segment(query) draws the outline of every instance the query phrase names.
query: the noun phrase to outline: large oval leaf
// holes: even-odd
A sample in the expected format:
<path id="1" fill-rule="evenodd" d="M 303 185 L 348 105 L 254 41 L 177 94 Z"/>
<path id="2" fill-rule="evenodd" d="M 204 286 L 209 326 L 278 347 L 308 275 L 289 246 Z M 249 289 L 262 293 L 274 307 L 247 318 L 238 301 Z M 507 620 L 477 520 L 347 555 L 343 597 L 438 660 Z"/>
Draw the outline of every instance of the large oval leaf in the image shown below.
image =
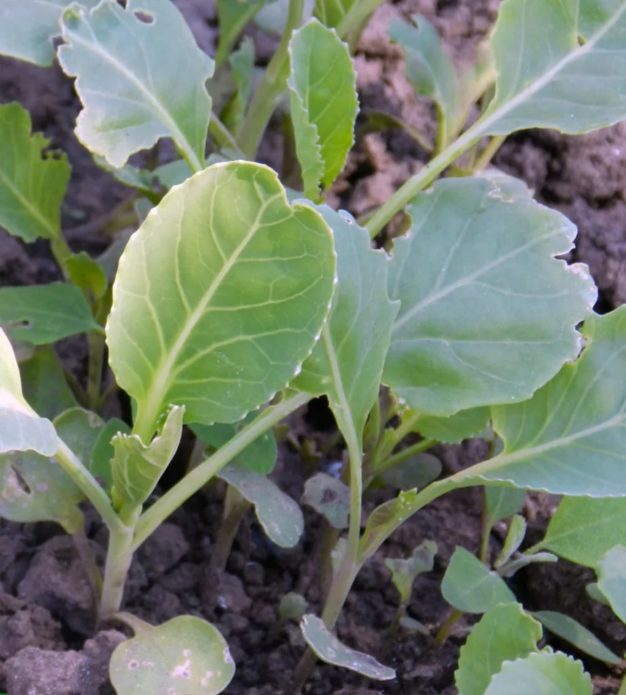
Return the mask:
<path id="1" fill-rule="evenodd" d="M 494 427 L 504 441 L 504 451 L 493 459 L 469 468 L 453 477 L 458 480 L 511 482 L 519 487 L 544 490 L 557 494 L 597 497 L 626 497 L 626 478 L 624 474 L 626 441 L 626 305 L 604 316 L 593 316 L 585 322 L 583 334 L 588 343 L 577 363 L 565 365 L 558 375 L 525 403 L 493 408 Z"/>
<path id="2" fill-rule="evenodd" d="M 132 153 L 153 146 L 159 137 L 171 137 L 195 170 L 203 168 L 206 139 L 211 109 L 211 101 L 204 84 L 213 72 L 213 61 L 198 48 L 191 32 L 177 8 L 170 0 L 128 0 L 124 9 L 116 0 L 103 0 L 90 12 L 75 4 L 64 13 L 62 23 L 65 44 L 59 48 L 59 60 L 65 72 L 76 79 L 76 88 L 85 107 L 78 118 L 76 132 L 79 139 L 94 152 L 103 156 L 115 167 L 123 166 Z"/>
<path id="3" fill-rule="evenodd" d="M 395 321 L 384 376 L 384 382 L 419 412 L 445 416 L 475 406 L 524 400 L 556 373 L 566 360 L 575 358 L 581 344 L 575 325 L 589 313 L 597 293 L 584 265 L 568 266 L 554 256 L 568 252 L 576 233 L 574 225 L 558 213 L 535 203 L 523 183 L 507 177 L 450 179 L 437 183 L 432 191 L 420 195 L 408 209 L 413 221 L 410 233 L 396 242 L 390 268 L 390 296 L 401 301 L 401 309 Z"/>
<path id="4" fill-rule="evenodd" d="M 233 422 L 265 402 L 291 379 L 317 340 L 332 297 L 335 267 L 332 235 L 320 215 L 308 206 L 289 203 L 274 172 L 259 164 L 236 162 L 214 165 L 171 190 L 153 210 L 123 252 L 113 290 L 113 305 L 106 330 L 111 363 L 119 383 L 138 403 L 135 431 L 147 442 L 167 404 L 186 405 L 186 422 Z"/>

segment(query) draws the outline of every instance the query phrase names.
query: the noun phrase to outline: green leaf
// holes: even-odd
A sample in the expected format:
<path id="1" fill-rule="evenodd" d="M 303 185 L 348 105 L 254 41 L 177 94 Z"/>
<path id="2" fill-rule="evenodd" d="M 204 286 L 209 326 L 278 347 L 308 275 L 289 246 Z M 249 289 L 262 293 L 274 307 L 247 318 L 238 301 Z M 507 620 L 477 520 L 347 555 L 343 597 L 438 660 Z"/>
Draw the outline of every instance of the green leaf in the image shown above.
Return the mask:
<path id="1" fill-rule="evenodd" d="M 89 306 L 79 288 L 74 285 L 61 283 L 52 283 L 45 285 L 0 288 L 0 322 L 8 326 L 13 336 L 20 341 L 36 345 L 49 344 L 69 336 L 94 330 L 101 331 L 100 327 L 94 320 Z"/>
<path id="2" fill-rule="evenodd" d="M 494 568 L 498 569 L 507 563 L 512 556 L 520 547 L 525 537 L 527 526 L 525 518 L 519 514 L 512 517 L 506 537 L 501 550 L 497 558 L 494 563 Z"/>
<path id="3" fill-rule="evenodd" d="M 428 453 L 419 453 L 411 457 L 384 470 L 380 476 L 385 484 L 401 489 L 406 489 L 413 488 L 422 489 L 439 477 L 442 471 L 442 462 L 435 456 Z"/>
<path id="4" fill-rule="evenodd" d="M 335 268 L 332 235 L 320 215 L 308 206 L 297 203 L 290 207 L 275 173 L 261 165 L 243 162 L 214 165 L 169 192 L 130 240 L 122 256 L 113 291 L 113 305 L 107 326 L 110 361 L 119 385 L 138 401 L 135 429 L 146 440 L 168 403 L 186 405 L 186 422 L 205 424 L 238 420 L 267 401 L 288 382 L 314 346 L 330 306 Z"/>
<path id="5" fill-rule="evenodd" d="M 583 333 L 587 344 L 581 356 L 575 363 L 565 365 L 559 374 L 527 401 L 518 405 L 500 406 L 493 409 L 494 427 L 504 441 L 504 451 L 494 458 L 465 470 L 454 476 L 455 481 L 505 482 L 525 488 L 545 490 L 555 494 L 597 497 L 611 497 L 626 496 L 626 479 L 623 475 L 626 446 L 626 380 L 615 376 L 626 374 L 626 305 L 603 316 L 594 315 L 585 322 Z"/>
<path id="6" fill-rule="evenodd" d="M 357 0 L 315 0 L 314 12 L 314 16 L 318 19 L 326 26 L 330 28 L 334 28 L 338 26 L 348 13 Z"/>
<path id="7" fill-rule="evenodd" d="M 545 537 L 541 543 L 541 547 L 546 548 L 568 560 L 594 569 L 608 550 L 624 541 L 624 531 L 626 527 L 626 498 L 603 498 L 599 499 L 580 497 L 565 497 L 560 503 L 549 524 Z"/>
<path id="8" fill-rule="evenodd" d="M 246 500 L 254 505 L 257 519 L 272 542 L 281 547 L 288 548 L 294 547 L 300 539 L 304 528 L 304 520 L 301 509 L 295 501 L 283 492 L 275 483 L 265 476 L 253 472 L 231 463 L 223 468 L 217 475 L 234 487 Z"/>
<path id="9" fill-rule="evenodd" d="M 56 239 L 60 232 L 60 209 L 70 174 L 70 168 L 64 155 L 52 158 L 43 153 L 49 142 L 41 133 L 31 134 L 31 121 L 28 112 L 15 102 L 0 106 L 0 226 L 27 242 L 32 242 L 39 238 Z"/>
<path id="10" fill-rule="evenodd" d="M 606 553 L 598 564 L 597 575 L 598 573 L 598 588 L 607 599 L 612 609 L 622 622 L 626 623 L 626 546 L 622 545 L 617 545 Z"/>
<path id="11" fill-rule="evenodd" d="M 449 417 L 444 418 L 431 416 L 424 416 L 419 419 L 416 428 L 424 437 L 445 443 L 457 443 L 479 434 L 487 427 L 491 415 L 489 407 L 479 407 L 461 411 Z"/>
<path id="12" fill-rule="evenodd" d="M 358 100 L 356 92 L 356 77 L 347 45 L 342 42 L 334 31 L 323 26 L 319 21 L 313 19 L 293 33 L 289 46 L 290 72 L 288 83 L 297 155 L 301 166 L 305 195 L 315 201 L 319 196 L 320 187 L 325 190 L 331 184 L 342 170 L 354 141 L 354 126 L 358 110 Z"/>
<path id="13" fill-rule="evenodd" d="M 132 616 L 121 614 L 119 618 L 129 623 L 135 629 L 135 637 L 119 644 L 112 655 L 109 670 L 111 681 L 118 695 L 154 695 L 161 692 L 170 695 L 216 695 L 226 688 L 234 675 L 235 667 L 226 642 L 216 627 L 200 618 L 188 615 L 176 617 L 157 627 L 153 627 Z"/>
<path id="14" fill-rule="evenodd" d="M 537 643 L 542 637 L 541 624 L 526 613 L 519 603 L 509 603 L 496 606 L 487 611 L 474 627 L 461 650 L 457 669 L 455 673 L 455 682 L 460 695 L 483 695 L 495 673 L 500 671 L 504 663 L 527 655 L 536 650 Z"/>
<path id="15" fill-rule="evenodd" d="M 302 617 L 300 627 L 305 640 L 314 653 L 324 662 L 351 670 L 372 679 L 379 680 L 390 680 L 395 678 L 396 674 L 395 670 L 380 664 L 373 656 L 351 649 L 340 642 L 326 627 L 321 619 L 314 615 L 308 614 Z"/>
<path id="16" fill-rule="evenodd" d="M 221 65 L 229 55 L 234 44 L 246 25 L 250 22 L 263 6 L 263 2 L 239 2 L 235 0 L 216 0 L 217 12 L 219 28 L 219 35 L 217 51 L 215 58 L 217 65 Z"/>
<path id="17" fill-rule="evenodd" d="M 482 613 L 499 604 L 515 602 L 515 597 L 502 578 L 496 573 L 491 571 L 471 553 L 461 547 L 457 547 L 446 570 L 441 586 L 441 590 L 446 601 L 459 610 L 470 613 Z"/>
<path id="18" fill-rule="evenodd" d="M 488 527 L 491 528 L 500 520 L 509 518 L 518 512 L 522 508 L 525 497 L 525 491 L 512 487 L 497 486 L 499 487 L 487 487 L 485 490 L 485 501 Z"/>
<path id="19" fill-rule="evenodd" d="M 35 351 L 34 355 L 20 364 L 23 391 L 25 399 L 40 416 L 48 418 L 53 418 L 62 412 L 77 405 L 76 399 L 68 384 L 60 361 L 52 348 L 48 346 L 43 346 Z"/>
<path id="20" fill-rule="evenodd" d="M 221 115 L 224 125 L 232 132 L 237 132 L 242 120 L 249 100 L 254 72 L 255 54 L 254 43 L 249 37 L 245 37 L 237 51 L 233 52 L 228 59 L 235 85 L 235 92 L 224 109 Z"/>
<path id="21" fill-rule="evenodd" d="M 626 118 L 626 4 L 620 0 L 563 0 L 555 3 L 542 0 L 505 0 L 501 6 L 492 38 L 492 46 L 498 73 L 495 96 L 483 120 L 482 131 L 493 134 L 505 134 L 522 129 L 541 127 L 554 128 L 566 133 L 580 133 L 611 125 Z"/>
<path id="22" fill-rule="evenodd" d="M 359 548 L 360 559 L 363 562 L 374 554 L 380 545 L 399 524 L 414 513 L 414 506 L 416 502 L 417 489 L 401 491 L 397 497 L 387 501 L 375 508 L 368 517 L 364 532 L 361 537 Z"/>
<path id="23" fill-rule="evenodd" d="M 525 184 L 502 175 L 485 178 L 448 179 L 438 182 L 430 192 L 420 194 L 407 209 L 412 219 L 411 232 L 395 243 L 389 274 L 391 298 L 401 300 L 401 308 L 395 322 L 384 377 L 385 383 L 413 408 L 427 414 L 444 416 L 478 406 L 524 400 L 556 373 L 566 360 L 574 358 L 581 347 L 576 324 L 589 314 L 597 293 L 585 265 L 567 265 L 554 257 L 570 250 L 577 230 L 564 216 L 533 201 Z"/>
<path id="24" fill-rule="evenodd" d="M 272 431 L 267 431 L 253 442 L 240 454 L 233 460 L 240 467 L 260 475 L 268 475 L 274 468 L 277 457 L 277 447 L 276 440 Z M 216 450 L 235 437 L 239 429 L 255 419 L 257 413 L 252 413 L 236 424 L 192 425 L 191 429 L 202 442 Z"/>
<path id="25" fill-rule="evenodd" d="M 112 461 L 115 454 L 115 450 L 112 443 L 113 438 L 120 433 L 130 435 L 131 429 L 127 423 L 117 418 L 113 418 L 105 423 L 100 432 L 91 453 L 90 471 L 101 483 L 105 490 L 110 491 L 113 484 Z"/>
<path id="26" fill-rule="evenodd" d="M 170 0 L 128 0 L 125 9 L 114 0 L 103 0 L 90 12 L 75 4 L 64 12 L 62 22 L 64 45 L 59 48 L 59 60 L 64 71 L 76 79 L 75 85 L 84 107 L 77 120 L 76 134 L 80 141 L 94 153 L 102 155 L 114 166 L 121 167 L 134 152 L 153 146 L 160 137 L 171 137 L 194 169 L 199 170 L 204 167 L 204 151 L 212 103 L 205 87 L 205 81 L 213 75 L 214 62 L 198 48 L 191 32 L 177 8 Z"/>
<path id="27" fill-rule="evenodd" d="M 79 407 L 74 407 L 60 414 L 54 421 L 55 428 L 64 442 L 80 460 L 86 468 L 90 467 L 94 449 L 104 426 L 102 419 L 95 413 Z"/>
<path id="28" fill-rule="evenodd" d="M 610 664 L 617 664 L 621 662 L 620 658 L 609 649 L 590 631 L 574 619 L 564 614 L 553 611 L 538 611 L 531 614 L 540 621 L 550 632 L 571 644 L 579 650 L 592 657 Z"/>
<path id="29" fill-rule="evenodd" d="M 112 484 L 111 495 L 116 508 L 128 507 L 132 508 L 141 505 L 152 493 L 164 471 L 171 461 L 178 447 L 182 433 L 184 407 L 172 406 L 160 431 L 147 446 L 137 434 L 118 433 L 111 441 L 114 451 L 114 455 L 111 461 L 113 486 Z"/>
<path id="30" fill-rule="evenodd" d="M 561 653 L 555 653 L 545 650 L 538 653 L 531 653 L 527 657 L 504 663 L 502 670 L 493 677 L 484 695 L 592 695 L 592 684 L 590 676 L 584 672 L 582 663 L 571 658 Z"/>
<path id="31" fill-rule="evenodd" d="M 3 0 L 0 18 L 0 54 L 13 57 L 43 66 L 51 65 L 56 55 L 52 39 L 60 34 L 59 21 L 64 9 L 75 0 Z M 91 7 L 97 4 L 98 0 L 80 0 L 80 4 L 86 7 Z"/>
<path id="32" fill-rule="evenodd" d="M 405 54 L 407 78 L 418 94 L 432 98 L 437 108 L 444 144 L 450 140 L 457 126 L 460 105 L 460 91 L 455 67 L 451 59 L 443 48 L 439 35 L 433 25 L 420 15 L 414 15 L 415 27 L 401 20 L 393 21 L 389 27 L 389 36 L 392 41 L 401 45 Z"/>
<path id="33" fill-rule="evenodd" d="M 108 281 L 104 270 L 97 261 L 92 258 L 85 252 L 80 252 L 69 257 L 66 262 L 66 266 L 70 281 L 90 297 L 95 300 L 102 299 L 108 288 Z"/>
<path id="34" fill-rule="evenodd" d="M 391 573 L 393 583 L 400 595 L 402 603 L 406 603 L 410 600 L 413 584 L 416 577 L 421 574 L 432 571 L 437 550 L 437 545 L 434 541 L 426 540 L 416 547 L 409 558 L 389 558 L 385 559 L 384 564 Z"/>
<path id="35" fill-rule="evenodd" d="M 363 431 L 368 414 L 377 397 L 384 362 L 388 347 L 391 327 L 398 305 L 388 300 L 386 287 L 388 262 L 383 252 L 372 249 L 367 231 L 356 224 L 347 214 L 338 214 L 324 205 L 320 209 L 324 218 L 333 231 L 337 258 L 337 286 L 329 318 L 322 331 L 322 337 L 309 359 L 304 363 L 301 375 L 293 382 L 297 388 L 315 395 L 326 394 L 340 429 L 348 441 L 353 436 L 360 448 Z"/>
<path id="36" fill-rule="evenodd" d="M 318 473 L 306 481 L 302 500 L 302 504 L 308 505 L 325 518 L 332 527 L 339 530 L 348 528 L 350 493 L 348 486 L 338 479 L 324 473 Z"/>

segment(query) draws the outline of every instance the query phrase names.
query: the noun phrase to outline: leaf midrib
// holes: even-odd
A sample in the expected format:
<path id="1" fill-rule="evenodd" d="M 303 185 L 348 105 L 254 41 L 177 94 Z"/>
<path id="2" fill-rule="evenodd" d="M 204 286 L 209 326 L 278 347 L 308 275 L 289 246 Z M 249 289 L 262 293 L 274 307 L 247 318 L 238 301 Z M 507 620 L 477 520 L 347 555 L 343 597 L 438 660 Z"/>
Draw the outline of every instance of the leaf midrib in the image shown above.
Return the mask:
<path id="1" fill-rule="evenodd" d="M 20 190 L 5 173 L 1 167 L 0 170 L 0 178 L 17 199 L 30 214 L 37 221 L 50 233 L 48 238 L 52 239 L 57 236 L 57 230 L 50 222 L 47 218 L 43 216 L 39 210 Z"/>

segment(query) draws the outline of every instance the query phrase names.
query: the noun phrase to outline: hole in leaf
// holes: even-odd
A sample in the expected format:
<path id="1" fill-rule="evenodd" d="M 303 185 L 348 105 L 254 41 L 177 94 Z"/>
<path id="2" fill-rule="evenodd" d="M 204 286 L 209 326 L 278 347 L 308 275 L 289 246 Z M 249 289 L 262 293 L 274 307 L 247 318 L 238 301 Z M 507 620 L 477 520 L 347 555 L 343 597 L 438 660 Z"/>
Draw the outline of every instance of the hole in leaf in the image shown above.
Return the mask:
<path id="1" fill-rule="evenodd" d="M 148 12 L 138 10 L 133 13 L 136 19 L 145 24 L 152 24 L 154 21 L 154 15 Z"/>

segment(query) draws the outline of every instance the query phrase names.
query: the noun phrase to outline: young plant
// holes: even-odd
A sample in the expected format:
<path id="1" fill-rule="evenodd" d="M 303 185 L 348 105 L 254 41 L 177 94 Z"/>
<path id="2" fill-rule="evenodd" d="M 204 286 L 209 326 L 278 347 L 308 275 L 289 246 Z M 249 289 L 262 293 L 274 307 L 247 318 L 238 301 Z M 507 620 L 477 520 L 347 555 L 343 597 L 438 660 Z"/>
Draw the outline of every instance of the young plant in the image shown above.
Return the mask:
<path id="1" fill-rule="evenodd" d="M 486 539 L 495 521 L 518 511 L 519 490 L 530 489 L 575 497 L 626 497 L 622 462 L 626 427 L 626 310 L 622 307 L 602 317 L 592 312 L 597 292 L 585 266 L 560 259 L 572 248 L 577 229 L 562 215 L 535 202 L 523 182 L 492 172 L 432 182 L 463 154 L 479 173 L 506 135 L 526 127 L 551 127 L 567 133 L 585 132 L 626 119 L 626 72 L 615 67 L 626 61 L 626 4 L 617 0 L 504 0 L 491 39 L 492 66 L 458 77 L 429 25 L 395 26 L 391 36 L 408 50 L 409 75 L 419 91 L 434 97 L 440 121 L 435 157 L 368 218 L 366 227 L 324 203 L 325 193 L 343 168 L 352 144 L 358 102 L 349 47 L 378 2 L 315 2 L 312 19 L 303 22 L 304 0 L 289 0 L 280 46 L 252 91 L 253 52 L 248 43 L 229 56 L 243 26 L 266 3 L 217 3 L 222 29 L 217 62 L 230 65 L 233 92 L 219 117 L 206 85 L 216 65 L 198 46 L 171 0 L 61 2 L 38 15 L 34 0 L 9 0 L 0 32 L 0 52 L 46 66 L 55 58 L 53 37 L 62 37 L 56 55 L 83 103 L 75 133 L 101 164 L 142 197 L 141 209 L 151 208 L 136 232 L 98 261 L 70 250 L 60 231 L 60 207 L 70 173 L 66 158 L 42 157 L 47 141 L 32 133 L 28 114 L 17 104 L 0 106 L 0 225 L 26 242 L 47 238 L 65 281 L 40 288 L 0 289 L 0 334 L 0 514 L 19 521 L 56 520 L 86 549 L 80 503 L 88 499 L 110 532 L 103 577 L 94 565 L 100 620 L 119 619 L 136 631 L 112 656 L 111 679 L 118 693 L 152 693 L 166 681 L 172 692 L 219 693 L 235 673 L 228 649 L 214 626 L 186 615 L 154 628 L 120 611 L 133 552 L 188 498 L 218 475 L 229 485 L 226 526 L 214 568 L 221 569 L 244 508 L 251 503 L 270 537 L 283 546 L 295 545 L 303 524 L 292 502 L 265 477 L 274 464 L 258 454 L 259 439 L 313 397 L 325 395 L 345 441 L 348 501 L 335 525 L 348 531 L 335 550 L 336 565 L 321 617 L 306 613 L 301 623 L 304 638 L 318 657 L 376 678 L 392 679 L 395 671 L 340 644 L 332 632 L 359 569 L 397 528 L 421 508 L 449 491 L 476 485 L 508 492 L 488 494 L 483 530 Z M 537 650 L 538 622 L 521 611 L 502 576 L 520 566 L 524 523 L 516 518 L 495 573 L 461 548 L 453 556 L 442 590 L 457 610 L 487 613 L 483 621 L 519 625 L 519 638 L 499 646 L 491 672 L 479 674 L 464 691 L 496 695 L 524 678 L 534 694 L 556 681 L 563 692 L 588 693 L 591 685 L 578 664 L 561 655 Z M 445 478 L 433 458 L 418 458 L 412 473 L 422 487 L 409 487 L 371 512 L 362 531 L 364 489 L 439 441 L 454 442 L 485 430 L 489 424 L 503 444 L 483 461 Z M 303 192 L 286 189 L 274 170 L 253 161 L 268 122 L 286 94 Z M 51 350 L 35 348 L 84 331 L 89 335 L 88 382 L 63 389 L 58 403 L 49 403 L 50 389 L 64 383 L 62 369 Z M 200 441 L 186 475 L 152 502 L 158 483 L 178 450 L 184 424 L 191 427 Z M 105 340 L 112 377 L 132 401 L 132 425 L 97 415 L 111 391 L 103 381 Z M 128 164 L 129 157 L 162 139 L 171 138 L 180 158 L 151 172 Z M 402 211 L 407 232 L 394 240 L 389 256 L 370 242 Z M 294 675 L 294 693 L 304 683 L 315 658 L 308 652 Z M 465 652 L 481 648 L 482 620 Z M 31 353 L 20 371 L 13 344 Z M 403 451 L 396 448 L 416 432 L 422 437 Z M 556 617 L 538 618 L 558 633 Z M 480 100 L 478 117 L 468 126 L 468 115 Z M 458 678 L 465 683 L 467 665 L 462 658 Z M 452 581 L 460 566 L 467 585 Z M 155 657 L 165 649 L 172 661 Z"/>

